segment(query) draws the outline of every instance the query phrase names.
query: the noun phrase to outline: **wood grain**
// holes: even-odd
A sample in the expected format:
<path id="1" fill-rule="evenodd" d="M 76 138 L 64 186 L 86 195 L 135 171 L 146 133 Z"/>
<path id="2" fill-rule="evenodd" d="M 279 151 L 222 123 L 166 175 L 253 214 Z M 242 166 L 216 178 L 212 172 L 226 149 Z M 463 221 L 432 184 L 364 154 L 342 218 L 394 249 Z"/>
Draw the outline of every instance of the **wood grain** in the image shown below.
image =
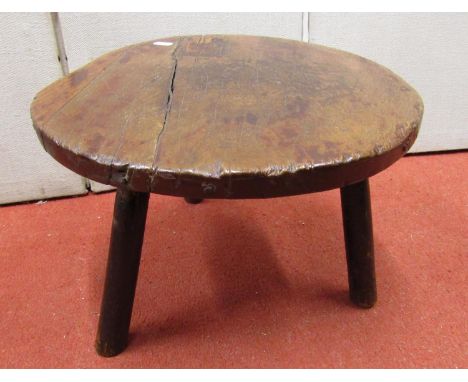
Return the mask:
<path id="1" fill-rule="evenodd" d="M 399 77 L 383 67 L 361 57 L 330 48 L 289 40 L 263 37 L 210 35 L 169 38 L 130 46 L 108 54 L 49 86 L 37 95 L 31 108 L 33 122 L 46 150 L 60 162 L 78 173 L 97 181 L 119 187 L 123 185 L 133 190 L 191 197 L 234 198 L 272 197 L 325 190 L 360 181 L 384 169 L 404 154 L 415 140 L 423 114 L 423 104 L 417 93 Z"/>

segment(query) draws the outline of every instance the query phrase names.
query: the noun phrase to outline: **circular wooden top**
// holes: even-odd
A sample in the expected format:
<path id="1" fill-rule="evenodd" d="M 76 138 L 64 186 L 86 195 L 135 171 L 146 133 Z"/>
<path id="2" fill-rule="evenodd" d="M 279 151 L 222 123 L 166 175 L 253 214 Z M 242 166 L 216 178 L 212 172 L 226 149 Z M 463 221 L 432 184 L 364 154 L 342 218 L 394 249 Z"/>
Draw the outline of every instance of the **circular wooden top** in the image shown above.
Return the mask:
<path id="1" fill-rule="evenodd" d="M 102 183 L 128 187 L 137 191 L 206 198 L 251 198 L 289 195 L 325 190 L 360 181 L 384 169 L 404 154 L 415 140 L 423 113 L 423 103 L 416 91 L 391 71 L 362 57 L 322 46 L 283 39 L 261 37 L 212 35 L 167 38 L 130 46 L 107 54 L 45 88 L 35 98 L 31 107 L 33 124 L 44 147 L 56 160 L 77 173 Z"/>

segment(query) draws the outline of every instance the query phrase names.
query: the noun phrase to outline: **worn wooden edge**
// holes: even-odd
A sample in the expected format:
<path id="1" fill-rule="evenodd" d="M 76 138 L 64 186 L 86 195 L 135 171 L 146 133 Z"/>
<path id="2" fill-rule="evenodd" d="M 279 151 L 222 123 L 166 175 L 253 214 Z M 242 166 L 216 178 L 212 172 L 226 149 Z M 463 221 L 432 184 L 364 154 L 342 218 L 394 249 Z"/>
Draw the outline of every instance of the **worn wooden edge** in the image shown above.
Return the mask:
<path id="1" fill-rule="evenodd" d="M 348 163 L 322 164 L 289 172 L 280 173 L 275 175 L 258 173 L 243 173 L 223 174 L 216 178 L 182 172 L 176 177 L 172 171 L 168 173 L 161 170 L 155 173 L 150 168 L 124 165 L 114 167 L 118 170 L 110 176 L 102 176 L 109 171 L 109 163 L 90 158 L 82 154 L 75 154 L 55 142 L 47 136 L 36 130 L 45 150 L 60 163 L 71 170 L 98 182 L 118 187 L 126 187 L 134 191 L 195 198 L 213 199 L 222 198 L 242 199 L 247 198 L 269 198 L 318 192 L 341 187 L 361 181 L 374 175 L 387 168 L 405 154 L 415 141 L 419 128 L 419 124 L 401 144 L 379 155 L 358 159 L 351 159 Z"/>

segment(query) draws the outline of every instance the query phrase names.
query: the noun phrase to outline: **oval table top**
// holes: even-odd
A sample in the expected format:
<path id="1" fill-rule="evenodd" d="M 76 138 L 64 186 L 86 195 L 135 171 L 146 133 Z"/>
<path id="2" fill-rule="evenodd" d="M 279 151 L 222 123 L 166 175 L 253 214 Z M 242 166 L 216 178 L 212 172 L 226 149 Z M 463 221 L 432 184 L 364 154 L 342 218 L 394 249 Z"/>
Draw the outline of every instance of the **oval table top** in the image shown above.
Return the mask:
<path id="1" fill-rule="evenodd" d="M 204 198 L 262 198 L 314 192 L 343 186 L 360 181 L 388 167 L 408 150 L 417 136 L 423 112 L 422 100 L 413 88 L 389 70 L 365 58 L 328 47 L 284 39 L 248 36 L 206 35 L 165 38 L 130 46 L 108 53 L 52 84 L 37 94 L 31 106 L 33 124 L 44 147 L 56 160 L 77 173 L 101 183 L 127 187 L 135 191 Z"/>

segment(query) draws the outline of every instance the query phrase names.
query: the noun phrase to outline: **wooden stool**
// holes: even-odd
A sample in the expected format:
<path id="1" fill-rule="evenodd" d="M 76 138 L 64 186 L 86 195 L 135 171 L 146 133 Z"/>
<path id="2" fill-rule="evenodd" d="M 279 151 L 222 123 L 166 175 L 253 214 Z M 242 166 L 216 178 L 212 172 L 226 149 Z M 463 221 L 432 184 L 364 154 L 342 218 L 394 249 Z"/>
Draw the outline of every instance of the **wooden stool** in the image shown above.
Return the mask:
<path id="1" fill-rule="evenodd" d="M 36 96 L 31 107 L 32 120 L 39 138 L 46 151 L 67 168 L 90 179 L 117 187 L 107 272 L 96 344 L 97 352 L 104 356 L 115 356 L 126 347 L 143 240 L 149 193 L 154 193 L 185 197 L 190 203 L 198 203 L 204 198 L 267 198 L 308 193 L 340 188 L 351 300 L 360 307 L 369 308 L 376 302 L 372 226 L 368 178 L 386 168 L 407 152 L 417 136 L 423 112 L 423 104 L 417 93 L 398 76 L 378 64 L 358 56 L 322 46 L 275 38 L 218 35 L 167 38 L 126 47 L 107 54 L 47 87 Z"/>

